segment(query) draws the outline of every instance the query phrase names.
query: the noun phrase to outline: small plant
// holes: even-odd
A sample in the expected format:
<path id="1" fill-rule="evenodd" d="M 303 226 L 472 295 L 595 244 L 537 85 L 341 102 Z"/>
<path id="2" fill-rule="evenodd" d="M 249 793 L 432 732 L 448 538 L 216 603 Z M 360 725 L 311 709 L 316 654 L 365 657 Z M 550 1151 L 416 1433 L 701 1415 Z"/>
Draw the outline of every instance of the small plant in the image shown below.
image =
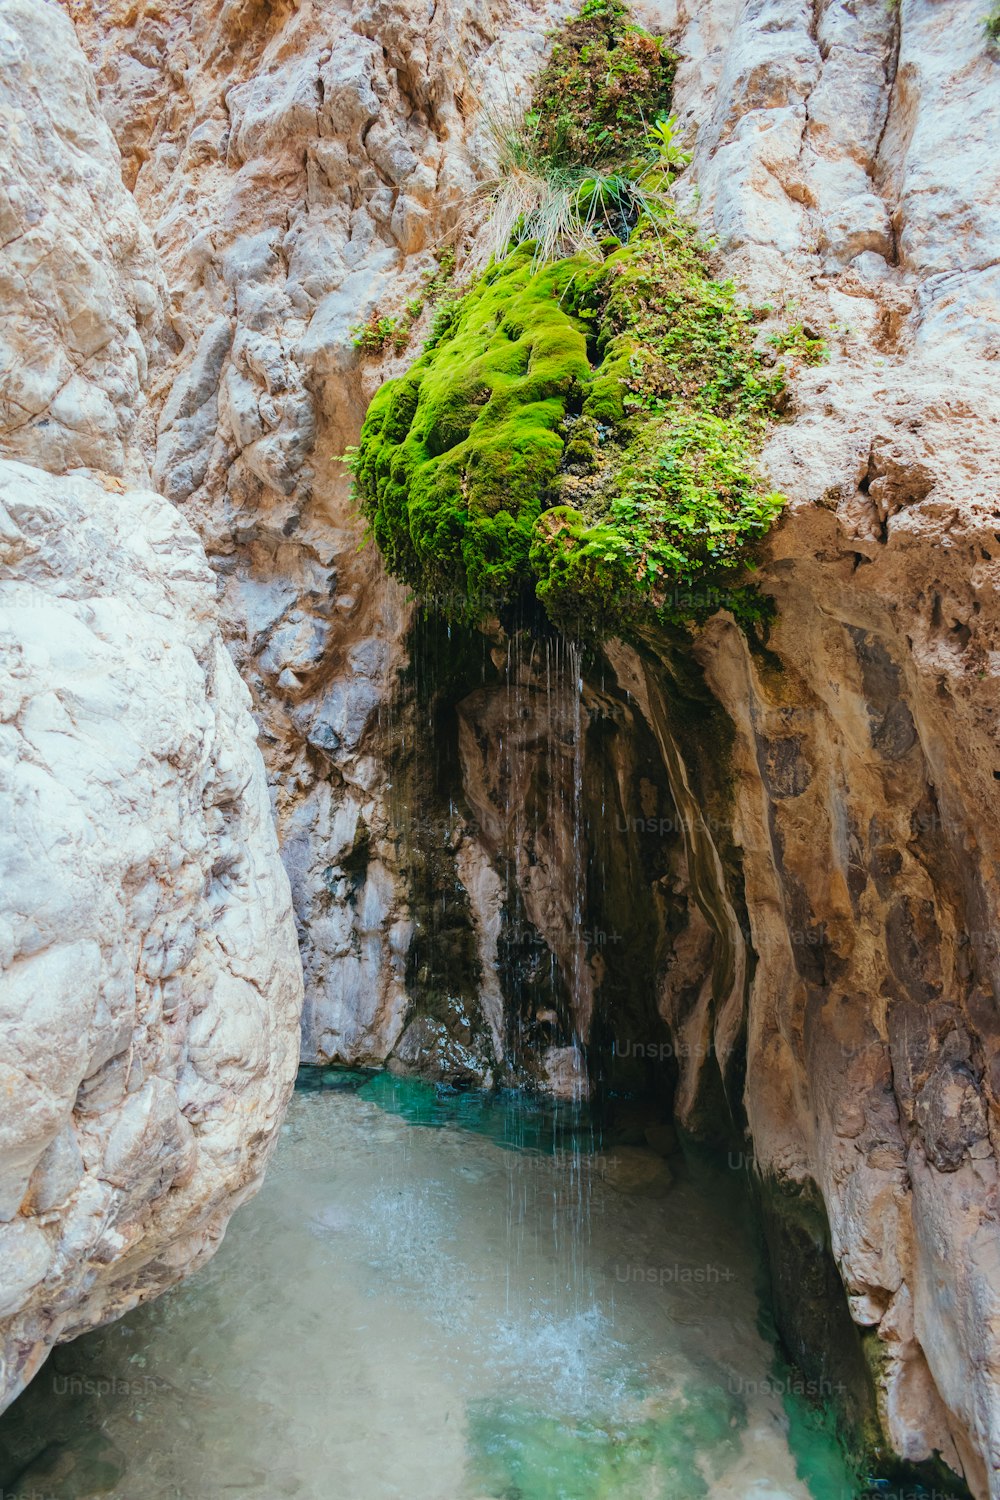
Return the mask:
<path id="1" fill-rule="evenodd" d="M 354 326 L 351 330 L 353 345 L 367 353 L 383 352 L 391 344 L 399 353 L 409 342 L 409 330 L 402 319 L 381 315 L 376 307 L 365 323 Z"/>
<path id="2" fill-rule="evenodd" d="M 450 298 L 438 304 L 429 333 L 424 345 L 425 350 L 433 348 L 448 336 L 452 329 L 457 318 L 461 303 L 460 298 Z"/>
<path id="3" fill-rule="evenodd" d="M 661 116 L 648 133 L 648 143 L 651 149 L 656 155 L 657 164 L 668 171 L 678 172 L 691 162 L 691 153 L 682 149 L 679 143 L 679 123 L 675 116 Z"/>
<path id="4" fill-rule="evenodd" d="M 829 350 L 827 342 L 823 337 L 813 333 L 800 322 L 787 329 L 770 335 L 767 341 L 780 354 L 789 354 L 800 363 L 809 366 L 816 366 L 827 361 L 829 357 Z"/>
<path id="5" fill-rule="evenodd" d="M 453 278 L 456 265 L 456 253 L 453 246 L 445 246 L 436 251 L 437 270 L 425 273 L 423 300 L 432 302 L 438 298 Z"/>
<path id="6" fill-rule="evenodd" d="M 423 295 L 408 300 L 403 316 L 393 317 L 382 315 L 376 307 L 365 323 L 356 325 L 351 329 L 353 346 L 367 353 L 381 353 L 390 347 L 399 354 L 410 344 L 413 326 L 422 315 L 426 306 L 435 302 L 452 279 L 455 268 L 455 250 L 451 247 L 446 247 L 434 252 L 438 269 L 425 273 Z"/>
<path id="7" fill-rule="evenodd" d="M 984 22 L 985 29 L 989 42 L 994 45 L 1000 44 L 1000 0 L 995 0 Z"/>

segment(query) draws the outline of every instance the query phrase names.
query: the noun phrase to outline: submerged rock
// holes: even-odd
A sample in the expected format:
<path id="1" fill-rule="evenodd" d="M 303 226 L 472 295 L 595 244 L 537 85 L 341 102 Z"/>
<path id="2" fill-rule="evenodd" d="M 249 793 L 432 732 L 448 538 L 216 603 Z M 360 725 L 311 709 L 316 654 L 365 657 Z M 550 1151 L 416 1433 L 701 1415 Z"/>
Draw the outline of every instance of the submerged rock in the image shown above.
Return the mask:
<path id="1" fill-rule="evenodd" d="M 610 1185 L 624 1194 L 652 1197 L 665 1196 L 672 1182 L 672 1175 L 665 1161 L 653 1150 L 648 1151 L 632 1147 L 615 1147 L 602 1163 L 603 1176 Z"/>

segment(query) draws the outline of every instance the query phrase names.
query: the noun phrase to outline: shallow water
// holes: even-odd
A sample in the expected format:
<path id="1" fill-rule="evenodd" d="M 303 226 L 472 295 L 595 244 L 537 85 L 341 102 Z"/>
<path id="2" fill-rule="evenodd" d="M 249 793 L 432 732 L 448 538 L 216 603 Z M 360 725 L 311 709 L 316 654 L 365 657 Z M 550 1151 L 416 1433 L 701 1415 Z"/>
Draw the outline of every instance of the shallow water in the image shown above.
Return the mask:
<path id="1" fill-rule="evenodd" d="M 737 1174 L 685 1168 L 674 1181 L 658 1156 L 636 1148 L 600 1149 L 583 1120 L 512 1097 L 441 1096 L 427 1085 L 389 1078 L 326 1075 L 332 1087 L 297 1093 L 263 1191 L 235 1217 L 216 1260 L 183 1286 L 121 1321 L 56 1351 L 33 1385 L 0 1422 L 0 1488 L 4 1500 L 110 1495 L 125 1500 L 212 1500 L 225 1496 L 363 1500 L 849 1500 L 856 1491 L 836 1447 L 805 1403 L 789 1394 L 757 1300 L 757 1255 Z"/>

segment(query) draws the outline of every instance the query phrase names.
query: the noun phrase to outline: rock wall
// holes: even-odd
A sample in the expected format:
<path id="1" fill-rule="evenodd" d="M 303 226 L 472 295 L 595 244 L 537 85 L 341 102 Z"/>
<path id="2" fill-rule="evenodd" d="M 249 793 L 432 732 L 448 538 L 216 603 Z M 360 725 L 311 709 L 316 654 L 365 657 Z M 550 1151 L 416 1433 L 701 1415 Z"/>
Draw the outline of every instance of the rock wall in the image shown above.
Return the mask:
<path id="1" fill-rule="evenodd" d="M 1000 1286 L 997 912 L 998 648 L 1000 395 L 992 363 L 1000 352 L 996 243 L 1000 219 L 1000 168 L 987 143 L 1000 95 L 1000 77 L 978 4 L 903 4 L 704 7 L 686 31 L 677 100 L 689 119 L 700 118 L 695 164 L 702 216 L 715 229 L 726 262 L 752 290 L 829 340 L 829 362 L 797 373 L 790 420 L 777 430 L 765 455 L 773 482 L 790 497 L 789 514 L 774 536 L 762 582 L 778 603 L 778 624 L 759 651 L 720 617 L 705 631 L 696 649 L 708 682 L 736 729 L 729 763 L 754 976 L 746 994 L 748 1127 L 758 1171 L 781 1182 L 819 1185 L 853 1318 L 876 1339 L 883 1420 L 895 1450 L 915 1460 L 937 1449 L 978 1494 L 1000 1494 Z"/>
<path id="2" fill-rule="evenodd" d="M 294 1078 L 301 988 L 287 882 L 280 864 L 247 696 L 217 630 L 213 579 L 194 533 L 163 498 L 5 462 L 0 465 L 0 647 L 2 662 L 0 979 L 3 1089 L 0 1119 L 0 1231 L 4 1398 L 19 1390 L 54 1342 L 116 1315 L 195 1268 L 216 1248 L 231 1212 L 258 1184 Z"/>
<path id="3" fill-rule="evenodd" d="M 144 455 L 153 432 L 144 392 L 150 352 L 161 317 L 165 289 L 152 240 L 131 197 L 122 188 L 118 152 L 99 110 L 88 63 L 58 7 L 28 0 L 5 0 L 0 16 L 3 67 L 0 76 L 0 295 L 4 315 L 0 335 L 0 430 L 3 453 L 56 472 L 82 466 L 139 479 L 148 478 Z"/>
<path id="4" fill-rule="evenodd" d="M 101 4 L 72 0 L 66 6 L 90 55 L 102 103 L 123 152 L 125 177 L 156 240 L 170 289 L 164 346 L 151 378 L 157 412 L 155 479 L 198 528 L 222 583 L 226 634 L 252 695 L 276 800 L 282 849 L 292 882 L 306 980 L 304 1056 L 380 1063 L 403 1035 L 408 1005 L 405 974 L 411 923 L 379 759 L 380 711 L 392 696 L 411 612 L 404 592 L 386 579 L 370 550 L 363 550 L 342 458 L 380 381 L 418 348 L 432 311 L 429 304 L 414 324 L 410 352 L 358 353 L 352 332 L 374 313 L 398 317 L 439 271 L 436 253 L 456 243 L 483 169 L 484 98 L 508 110 L 543 57 L 545 31 L 558 7 L 442 1 L 431 10 L 374 0 L 351 6 L 320 0 L 304 4 Z M 354 877 L 363 850 L 364 878 Z"/>
<path id="5" fill-rule="evenodd" d="M 153 243 L 121 181 L 118 155 L 72 26 L 56 5 L 7 0 L 0 9 L 2 173 L 0 200 L 0 632 L 0 1406 L 29 1380 L 52 1346 L 164 1289 L 214 1252 L 232 1212 L 258 1185 L 295 1076 L 302 987 L 290 901 L 247 698 L 219 630 L 215 581 L 198 538 L 171 503 L 143 487 L 154 424 L 143 392 L 165 289 Z"/>
<path id="6" fill-rule="evenodd" d="M 583 652 L 537 620 L 490 644 L 477 632 L 423 618 L 410 636 L 410 669 L 401 699 L 386 718 L 385 760 L 391 784 L 389 803 L 412 926 L 404 973 L 412 1001 L 390 1065 L 412 1067 L 451 1082 L 539 1086 L 569 1097 L 601 1099 L 613 1090 L 634 1090 L 667 1114 L 671 1105 L 670 1032 L 657 1010 L 656 978 L 671 934 L 687 911 L 672 895 L 689 883 L 668 781 L 655 738 L 608 670 L 591 671 Z M 615 1039 L 642 1039 L 643 1048 L 616 1054 Z M 636 820 L 659 832 L 656 841 L 633 837 Z"/>

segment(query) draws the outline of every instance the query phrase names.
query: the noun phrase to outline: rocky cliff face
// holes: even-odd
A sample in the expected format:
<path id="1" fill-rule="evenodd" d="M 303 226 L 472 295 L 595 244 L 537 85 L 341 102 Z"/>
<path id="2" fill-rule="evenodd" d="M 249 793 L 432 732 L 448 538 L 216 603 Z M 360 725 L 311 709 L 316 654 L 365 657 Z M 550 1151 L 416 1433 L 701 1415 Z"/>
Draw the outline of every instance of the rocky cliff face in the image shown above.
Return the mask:
<path id="1" fill-rule="evenodd" d="M 121 182 L 118 156 L 71 25 L 56 6 L 11 0 L 0 9 L 2 163 L 0 276 L 4 313 L 0 343 L 0 613 L 0 1368 L 0 1405 L 33 1375 L 50 1347 L 162 1290 L 213 1253 L 233 1210 L 258 1184 L 290 1090 L 297 1057 L 301 978 L 290 906 L 248 701 L 218 628 L 215 582 L 199 540 L 173 506 L 141 484 L 152 426 L 143 391 L 163 295 L 163 279 L 148 232 Z"/>
<path id="2" fill-rule="evenodd" d="M 155 480 L 195 523 L 221 579 L 227 633 L 262 726 L 262 745 L 276 791 L 280 836 L 295 898 L 306 978 L 305 1056 L 382 1061 L 402 1036 L 407 1005 L 405 972 L 411 925 L 378 757 L 378 715 L 405 657 L 406 599 L 361 544 L 341 456 L 357 436 L 368 400 L 386 373 L 385 357 L 359 355 L 351 332 L 373 315 L 400 316 L 440 271 L 437 257 L 475 190 L 483 133 L 481 101 L 525 95 L 523 79 L 541 62 L 549 10 L 438 4 L 429 17 L 424 7 L 224 4 L 107 7 L 76 0 L 68 8 L 91 57 L 104 111 L 115 130 L 138 207 L 152 228 L 170 288 L 167 329 L 151 380 L 158 409 Z M 428 305 L 412 331 L 416 350 L 430 314 Z"/>
<path id="3" fill-rule="evenodd" d="M 828 1213 L 832 1246 L 856 1323 L 875 1332 L 883 1420 L 895 1449 L 914 1459 L 937 1448 L 980 1495 L 1000 1491 L 998 1138 L 997 829 L 997 495 L 1000 407 L 994 364 L 1000 349 L 995 251 L 1000 191 L 996 156 L 985 148 L 1000 80 L 976 4 L 744 9 L 734 21 L 702 15 L 681 80 L 681 101 L 702 117 L 709 87 L 713 110 L 697 141 L 702 206 L 730 263 L 758 295 L 794 300 L 794 315 L 831 339 L 830 363 L 799 373 L 792 420 L 778 430 L 766 455 L 773 482 L 790 496 L 790 513 L 774 537 L 763 581 L 779 606 L 767 651 L 751 652 L 735 630 L 717 619 L 696 647 L 708 683 L 736 730 L 730 760 L 734 820 L 755 970 L 746 994 L 748 1128 L 759 1171 L 781 1183 L 816 1183 Z"/>
<path id="4" fill-rule="evenodd" d="M 149 349 L 156 482 L 196 524 L 222 583 L 225 626 L 261 723 L 304 952 L 307 1056 L 428 1067 L 449 1076 L 496 1078 L 512 1065 L 570 1091 L 592 1086 L 648 1045 L 681 1121 L 702 1136 L 742 1129 L 767 1194 L 776 1261 L 805 1268 L 826 1242 L 876 1373 L 883 1428 L 896 1452 L 916 1460 L 938 1450 L 979 1495 L 1000 1494 L 997 1270 L 996 705 L 997 467 L 997 156 L 990 148 L 999 77 L 977 0 L 771 0 L 647 5 L 644 16 L 680 53 L 675 102 L 696 151 L 683 193 L 751 297 L 828 343 L 829 361 L 796 370 L 792 404 L 766 455 L 773 482 L 791 501 L 761 575 L 779 610 L 770 638 L 752 644 L 723 617 L 708 625 L 682 663 L 672 649 L 612 646 L 599 661 L 501 640 L 427 651 L 405 601 L 360 542 L 340 461 L 376 384 L 408 359 L 407 351 L 359 354 L 350 331 L 374 314 L 411 321 L 416 348 L 428 313 L 408 314 L 486 163 L 481 101 L 523 98 L 557 8 L 369 3 L 99 5 L 67 0 L 167 281 L 166 325 Z M 785 1336 L 805 1363 L 827 1370 L 800 1296 L 781 1299 Z M 581 890 L 580 855 L 600 874 Z"/>

